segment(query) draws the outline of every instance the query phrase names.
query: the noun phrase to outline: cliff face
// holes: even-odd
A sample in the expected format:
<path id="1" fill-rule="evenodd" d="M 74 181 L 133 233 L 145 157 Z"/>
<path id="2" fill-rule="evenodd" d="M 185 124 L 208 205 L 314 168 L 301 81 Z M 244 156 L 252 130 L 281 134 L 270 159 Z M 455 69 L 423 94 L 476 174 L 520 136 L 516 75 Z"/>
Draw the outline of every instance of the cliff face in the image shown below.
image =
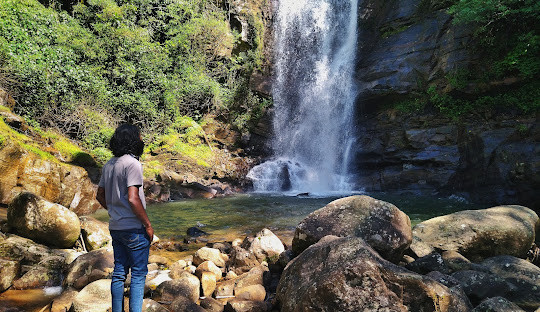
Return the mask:
<path id="1" fill-rule="evenodd" d="M 460 26 L 453 25 L 451 16 L 447 14 L 442 1 L 438 7 L 431 5 L 429 1 L 422 0 L 389 1 L 369 0 L 362 2 L 359 11 L 359 23 L 358 60 L 356 76 L 360 93 L 358 99 L 361 105 L 370 107 L 395 98 L 426 87 L 427 83 L 435 81 L 454 71 L 464 68 L 474 60 L 475 56 L 466 49 L 471 40 L 471 30 Z"/>

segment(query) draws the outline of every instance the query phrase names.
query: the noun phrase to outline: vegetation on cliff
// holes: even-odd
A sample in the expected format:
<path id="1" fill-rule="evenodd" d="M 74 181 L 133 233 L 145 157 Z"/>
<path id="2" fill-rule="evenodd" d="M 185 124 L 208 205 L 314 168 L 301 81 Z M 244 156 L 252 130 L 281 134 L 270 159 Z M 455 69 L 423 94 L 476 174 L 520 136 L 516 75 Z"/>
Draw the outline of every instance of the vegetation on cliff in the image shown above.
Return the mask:
<path id="1" fill-rule="evenodd" d="M 504 110 L 527 114 L 540 110 L 540 2 L 533 0 L 516 0 L 494 1 L 465 0 L 440 2 L 423 0 L 419 8 L 425 11 L 445 9 L 452 16 L 454 24 L 472 29 L 472 44 L 469 48 L 476 60 L 463 68 L 458 68 L 451 74 L 444 76 L 435 84 L 423 85 L 424 92 L 414 95 L 408 100 L 398 104 L 399 109 L 407 111 L 418 111 L 431 107 L 444 114 L 456 119 L 467 115 Z"/>
<path id="2" fill-rule="evenodd" d="M 152 141 L 159 136 L 166 136 L 176 129 L 179 120 L 187 116 L 197 121 L 204 115 L 211 112 L 241 129 L 253 113 L 267 102 L 248 89 L 248 79 L 253 70 L 261 64 L 262 29 L 254 23 L 252 37 L 243 43 L 239 31 L 231 27 L 226 6 L 219 2 L 204 0 L 188 1 L 122 0 L 84 1 L 72 6 L 69 1 L 0 0 L 0 85 L 16 98 L 15 112 L 25 116 L 32 125 L 56 129 L 101 156 L 114 127 L 120 122 L 130 122 L 138 125 L 150 136 L 145 140 Z M 261 17 L 252 11 L 252 21 Z"/>

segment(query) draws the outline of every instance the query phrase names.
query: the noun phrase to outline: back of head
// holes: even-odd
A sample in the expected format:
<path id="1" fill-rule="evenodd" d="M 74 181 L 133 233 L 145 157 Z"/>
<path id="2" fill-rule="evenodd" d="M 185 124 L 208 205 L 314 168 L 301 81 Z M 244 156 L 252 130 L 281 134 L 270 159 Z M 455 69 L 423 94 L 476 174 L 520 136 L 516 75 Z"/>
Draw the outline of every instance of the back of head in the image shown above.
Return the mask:
<path id="1" fill-rule="evenodd" d="M 144 147 L 144 143 L 141 138 L 139 129 L 137 126 L 129 124 L 123 124 L 116 129 L 110 141 L 110 149 L 115 157 L 120 157 L 126 154 L 130 154 L 138 157 L 142 155 Z"/>

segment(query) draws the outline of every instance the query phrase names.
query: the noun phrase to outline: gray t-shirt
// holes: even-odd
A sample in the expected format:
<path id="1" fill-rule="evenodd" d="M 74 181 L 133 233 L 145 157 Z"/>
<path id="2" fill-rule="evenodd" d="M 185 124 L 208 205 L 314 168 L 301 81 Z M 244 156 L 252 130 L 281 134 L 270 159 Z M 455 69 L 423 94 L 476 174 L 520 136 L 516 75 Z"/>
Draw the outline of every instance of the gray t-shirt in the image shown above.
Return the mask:
<path id="1" fill-rule="evenodd" d="M 109 225 L 109 230 L 122 230 L 139 229 L 144 227 L 140 220 L 136 217 L 132 210 L 128 200 L 128 187 L 135 186 L 139 188 L 139 195 L 143 205 L 146 210 L 146 204 L 143 189 L 143 172 L 141 163 L 137 159 L 130 155 L 124 155 L 120 157 L 113 157 L 106 163 L 102 169 L 102 175 L 98 186 L 105 188 L 105 198 L 110 218 Z"/>

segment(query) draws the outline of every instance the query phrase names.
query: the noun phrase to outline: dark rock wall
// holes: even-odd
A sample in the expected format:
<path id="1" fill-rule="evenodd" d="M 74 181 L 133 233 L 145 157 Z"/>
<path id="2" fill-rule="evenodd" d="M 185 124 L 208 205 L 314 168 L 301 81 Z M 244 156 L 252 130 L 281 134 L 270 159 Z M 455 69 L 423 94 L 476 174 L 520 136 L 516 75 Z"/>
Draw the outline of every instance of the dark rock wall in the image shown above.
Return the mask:
<path id="1" fill-rule="evenodd" d="M 433 82 L 451 72 L 465 67 L 473 61 L 475 56 L 470 53 L 467 49 L 471 39 L 471 31 L 463 27 L 458 27 L 452 24 L 452 17 L 446 13 L 446 8 L 432 7 L 427 0 L 384 1 L 376 0 L 369 0 L 361 2 L 359 10 L 359 24 L 358 53 L 356 78 L 358 82 L 359 92 L 358 100 L 363 107 L 369 110 L 385 102 L 393 100 L 412 91 L 424 89 L 428 82 Z"/>
<path id="2" fill-rule="evenodd" d="M 409 116 L 392 111 L 366 116 L 359 125 L 357 148 L 355 162 L 358 186 L 363 187 L 368 191 L 404 191 L 422 194 L 457 195 L 472 201 L 489 204 L 521 204 L 539 210 L 540 206 L 540 160 L 540 126 L 536 117 L 522 118 L 511 116 L 500 116 L 488 121 L 484 120 L 469 120 L 458 123 L 447 119 L 430 115 L 416 116 Z"/>

